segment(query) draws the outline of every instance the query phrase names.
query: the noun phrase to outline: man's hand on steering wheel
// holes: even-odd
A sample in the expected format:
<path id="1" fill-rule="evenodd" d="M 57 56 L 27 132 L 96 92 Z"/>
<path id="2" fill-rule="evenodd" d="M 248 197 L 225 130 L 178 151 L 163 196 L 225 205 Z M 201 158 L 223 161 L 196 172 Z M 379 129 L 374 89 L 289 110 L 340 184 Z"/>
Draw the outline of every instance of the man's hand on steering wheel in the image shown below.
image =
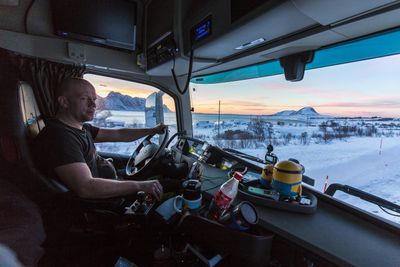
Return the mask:
<path id="1" fill-rule="evenodd" d="M 167 143 L 169 134 L 167 126 L 161 123 L 156 126 L 152 129 L 151 134 L 144 138 L 144 140 L 139 144 L 130 157 L 127 163 L 126 168 L 126 174 L 132 178 L 137 177 L 145 172 L 151 168 L 154 164 L 160 155 L 164 150 Z M 151 142 L 151 138 L 157 134 L 164 134 L 164 137 L 159 145 Z"/>
<path id="2" fill-rule="evenodd" d="M 156 198 L 159 202 L 162 198 L 163 194 L 163 190 L 162 186 L 158 180 L 149 180 L 147 181 L 141 181 L 140 184 L 140 191 L 143 191 L 150 194 Z"/>
<path id="3" fill-rule="evenodd" d="M 167 128 L 167 125 L 166 125 L 162 123 L 161 123 L 157 125 L 152 129 L 154 130 L 154 134 L 163 134 Z"/>

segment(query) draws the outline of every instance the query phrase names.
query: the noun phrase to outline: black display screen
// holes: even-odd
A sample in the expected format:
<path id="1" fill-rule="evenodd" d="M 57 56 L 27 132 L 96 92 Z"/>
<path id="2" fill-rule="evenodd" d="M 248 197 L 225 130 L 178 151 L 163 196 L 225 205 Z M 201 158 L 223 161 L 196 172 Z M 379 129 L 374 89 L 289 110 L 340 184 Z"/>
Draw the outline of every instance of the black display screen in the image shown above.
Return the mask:
<path id="1" fill-rule="evenodd" d="M 71 0 L 67 1 L 53 0 L 51 3 L 55 34 L 65 37 L 82 40 L 104 45 L 131 50 L 135 50 L 136 10 L 136 3 L 124 0 L 104 0 L 100 1 L 86 0 Z"/>
<path id="2" fill-rule="evenodd" d="M 159 42 L 161 38 L 173 33 L 173 24 L 174 4 L 174 0 L 151 0 L 147 8 L 147 19 L 146 17 L 147 25 L 147 29 L 146 33 L 147 39 L 147 47 L 150 47 Z"/>
<path id="3" fill-rule="evenodd" d="M 196 25 L 192 28 L 192 42 L 194 43 L 199 41 L 211 35 L 212 31 L 212 21 L 211 16 L 209 16 L 201 22 Z"/>

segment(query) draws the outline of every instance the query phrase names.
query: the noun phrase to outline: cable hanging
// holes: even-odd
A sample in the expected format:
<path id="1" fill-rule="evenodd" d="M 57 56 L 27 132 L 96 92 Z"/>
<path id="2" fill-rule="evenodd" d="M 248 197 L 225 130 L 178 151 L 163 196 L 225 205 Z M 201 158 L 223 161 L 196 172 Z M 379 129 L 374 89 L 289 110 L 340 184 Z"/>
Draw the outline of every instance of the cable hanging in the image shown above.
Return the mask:
<path id="1" fill-rule="evenodd" d="M 182 91 L 178 83 L 175 71 L 175 53 L 174 51 L 170 52 L 172 53 L 173 61 L 173 66 L 171 70 L 174 81 L 178 91 L 181 95 L 185 94 L 188 89 L 191 78 L 192 73 L 193 59 L 193 49 L 191 44 L 191 46 L 189 58 L 189 67 L 187 77 L 187 79 L 184 87 Z M 175 51 L 176 49 L 176 44 L 174 41 L 175 47 Z"/>

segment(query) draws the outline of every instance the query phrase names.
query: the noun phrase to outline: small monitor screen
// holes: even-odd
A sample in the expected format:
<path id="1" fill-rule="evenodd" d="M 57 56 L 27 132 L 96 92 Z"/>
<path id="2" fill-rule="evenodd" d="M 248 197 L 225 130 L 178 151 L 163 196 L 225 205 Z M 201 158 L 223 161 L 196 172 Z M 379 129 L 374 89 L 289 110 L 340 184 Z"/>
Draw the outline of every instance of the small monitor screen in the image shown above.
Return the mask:
<path id="1" fill-rule="evenodd" d="M 125 0 L 104 0 L 100 1 L 86 0 L 71 0 L 67 1 L 53 0 L 51 3 L 55 30 L 55 34 L 65 37 L 92 42 L 98 44 L 131 50 L 135 49 L 136 3 Z"/>
<path id="2" fill-rule="evenodd" d="M 212 24 L 211 15 L 204 20 L 196 25 L 192 28 L 192 42 L 197 42 L 203 39 L 212 34 Z"/>

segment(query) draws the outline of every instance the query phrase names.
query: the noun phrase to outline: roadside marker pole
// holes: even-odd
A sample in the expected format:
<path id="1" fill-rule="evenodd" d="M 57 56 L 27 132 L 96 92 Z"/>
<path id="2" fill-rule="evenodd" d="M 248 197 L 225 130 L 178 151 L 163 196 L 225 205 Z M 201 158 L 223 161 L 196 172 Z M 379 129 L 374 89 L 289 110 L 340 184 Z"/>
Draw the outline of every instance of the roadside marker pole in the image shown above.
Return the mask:
<path id="1" fill-rule="evenodd" d="M 382 148 L 383 138 L 381 138 L 380 145 L 379 155 L 381 155 L 382 151 Z"/>
<path id="2" fill-rule="evenodd" d="M 327 188 L 328 182 L 328 176 L 326 176 L 326 177 L 324 188 L 324 192 L 323 190 L 324 194 Z"/>

